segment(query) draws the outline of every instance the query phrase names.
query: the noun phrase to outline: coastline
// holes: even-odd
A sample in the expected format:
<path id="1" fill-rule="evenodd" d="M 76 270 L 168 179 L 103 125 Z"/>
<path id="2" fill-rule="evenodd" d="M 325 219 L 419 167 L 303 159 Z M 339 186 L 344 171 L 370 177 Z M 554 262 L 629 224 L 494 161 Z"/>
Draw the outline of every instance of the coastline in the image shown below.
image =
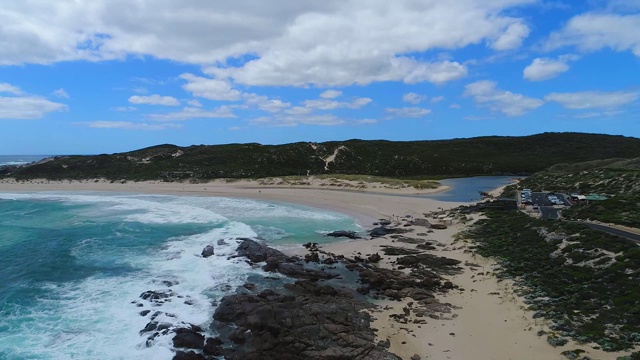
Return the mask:
<path id="1" fill-rule="evenodd" d="M 390 351 L 407 360 L 417 353 L 422 358 L 445 359 L 566 359 L 560 352 L 575 349 L 579 345 L 570 344 L 561 348 L 554 348 L 547 344 L 544 337 L 535 335 L 544 325 L 533 319 L 531 313 L 524 311 L 524 303 L 515 295 L 510 281 L 499 282 L 491 274 L 494 261 L 473 254 L 466 245 L 455 241 L 454 235 L 465 228 L 465 224 L 455 221 L 446 229 L 428 233 L 425 228 L 417 225 L 405 225 L 404 217 L 425 218 L 425 214 L 453 208 L 463 204 L 406 196 L 408 191 L 371 192 L 283 186 L 258 187 L 252 182 L 214 182 L 198 184 L 151 182 L 110 183 L 105 181 L 91 182 L 57 182 L 35 181 L 24 183 L 0 181 L 0 192 L 13 191 L 23 192 L 44 191 L 100 191 L 161 194 L 236 197 L 293 203 L 346 213 L 355 218 L 362 227 L 371 228 L 373 222 L 382 217 L 409 231 L 408 236 L 438 244 L 432 254 L 460 260 L 464 269 L 462 273 L 445 277 L 459 287 L 439 296 L 439 301 L 452 304 L 452 313 L 442 313 L 436 318 L 426 318 L 426 323 L 397 323 L 389 315 L 401 313 L 412 299 L 406 298 L 401 301 L 383 300 L 376 301 L 380 308 L 371 313 L 376 319 L 372 325 L 377 331 L 379 341 L 390 340 Z M 322 250 L 347 256 L 381 253 L 381 245 L 392 245 L 414 249 L 413 245 L 397 242 L 385 237 L 372 240 L 357 240 L 343 241 L 323 246 Z M 599 359 L 615 359 L 616 354 L 606 353 L 582 346 L 588 356 Z M 383 255 L 379 266 L 391 269 L 396 268 L 392 257 Z M 306 254 L 305 248 L 286 250 L 290 254 Z M 439 188 L 429 192 L 447 190 Z"/>

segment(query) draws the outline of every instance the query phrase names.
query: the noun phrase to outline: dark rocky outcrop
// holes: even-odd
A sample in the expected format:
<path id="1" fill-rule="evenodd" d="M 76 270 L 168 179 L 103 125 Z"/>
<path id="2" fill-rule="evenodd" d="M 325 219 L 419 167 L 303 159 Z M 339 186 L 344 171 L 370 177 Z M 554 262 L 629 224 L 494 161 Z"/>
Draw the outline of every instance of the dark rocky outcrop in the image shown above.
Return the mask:
<path id="1" fill-rule="evenodd" d="M 173 344 L 175 348 L 180 348 L 201 349 L 203 348 L 205 341 L 204 335 L 200 334 L 196 331 L 192 329 L 186 328 L 180 328 L 175 330 L 176 334 L 173 339 Z"/>
<path id="2" fill-rule="evenodd" d="M 242 344 L 225 352 L 225 359 L 262 359 L 266 360 L 329 359 L 386 359 L 391 360 L 400 358 L 388 352 L 386 348 L 375 343 L 375 334 L 369 326 L 371 318 L 363 309 L 372 306 L 365 302 L 355 299 L 351 293 L 309 281 L 300 281 L 286 285 L 287 294 L 276 293 L 272 290 L 266 290 L 258 294 L 237 294 L 223 298 L 214 315 L 214 319 L 223 324 L 234 324 L 236 329 L 226 336 L 237 344 Z"/>
<path id="3" fill-rule="evenodd" d="M 326 236 L 333 237 L 345 237 L 351 239 L 360 239 L 361 237 L 357 235 L 357 233 L 353 231 L 350 231 L 340 230 L 338 231 L 334 231 L 327 234 L 326 235 Z"/>
<path id="4" fill-rule="evenodd" d="M 214 255 L 214 249 L 213 245 L 207 245 L 203 250 L 201 254 L 202 257 L 207 258 L 213 255 Z"/>
<path id="5" fill-rule="evenodd" d="M 332 279 L 339 275 L 328 271 L 317 270 L 305 267 L 299 259 L 287 256 L 278 250 L 270 248 L 255 241 L 250 239 L 243 238 L 237 249 L 238 256 L 245 257 L 254 263 L 259 262 L 266 262 L 262 269 L 268 272 L 277 272 L 295 278 L 316 280 L 321 279 Z"/>

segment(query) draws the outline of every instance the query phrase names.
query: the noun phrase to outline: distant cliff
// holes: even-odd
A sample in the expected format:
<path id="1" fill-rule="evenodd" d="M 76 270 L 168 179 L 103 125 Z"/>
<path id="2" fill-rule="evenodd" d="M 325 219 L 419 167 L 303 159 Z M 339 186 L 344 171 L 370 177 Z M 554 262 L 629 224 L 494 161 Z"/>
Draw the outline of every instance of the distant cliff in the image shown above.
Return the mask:
<path id="1" fill-rule="evenodd" d="M 0 177 L 13 177 L 19 179 L 45 178 L 54 180 L 103 178 L 113 180 L 189 180 L 198 181 L 219 178 L 255 178 L 294 175 L 343 174 L 361 174 L 391 177 L 417 177 L 424 178 L 478 175 L 528 175 L 561 163 L 574 163 L 600 159 L 637 157 L 640 152 L 640 139 L 630 137 L 577 133 L 546 133 L 521 137 L 501 137 L 497 136 L 447 140 L 402 142 L 353 140 L 318 143 L 301 142 L 281 145 L 239 144 L 179 147 L 174 145 L 160 145 L 129 152 L 88 156 L 62 156 L 26 166 L 12 166 L 0 168 Z"/>

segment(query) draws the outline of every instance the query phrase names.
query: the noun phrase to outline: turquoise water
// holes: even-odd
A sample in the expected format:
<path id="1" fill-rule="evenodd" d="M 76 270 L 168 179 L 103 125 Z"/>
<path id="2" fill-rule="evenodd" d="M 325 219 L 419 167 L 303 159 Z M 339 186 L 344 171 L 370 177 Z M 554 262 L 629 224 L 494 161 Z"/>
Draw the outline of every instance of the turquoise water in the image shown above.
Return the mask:
<path id="1" fill-rule="evenodd" d="M 252 268 L 241 259 L 228 259 L 235 251 L 237 237 L 259 237 L 274 245 L 285 247 L 310 241 L 319 242 L 331 241 L 322 234 L 336 229 L 359 230 L 353 219 L 343 214 L 287 204 L 224 198 L 91 193 L 51 193 L 19 194 L 0 193 L 0 334 L 0 359 L 171 359 L 171 336 L 160 336 L 148 345 L 139 332 L 149 320 L 138 313 L 143 310 L 158 310 L 152 304 L 138 298 L 146 290 L 168 290 L 168 281 L 179 299 L 190 300 L 188 305 L 181 300 L 163 304 L 158 320 L 176 325 L 191 323 L 207 327 L 214 310 L 212 303 L 261 272 Z M 216 255 L 206 259 L 198 255 L 207 244 L 215 245 Z M 216 245 L 221 238 L 229 244 Z"/>
<path id="2" fill-rule="evenodd" d="M 504 185 L 507 185 L 513 182 L 514 176 L 480 176 L 476 177 L 460 178 L 438 180 L 441 184 L 452 187 L 451 189 L 444 192 L 427 195 L 425 197 L 442 201 L 457 202 L 471 202 L 480 200 L 481 196 L 480 192 L 487 192 Z"/>

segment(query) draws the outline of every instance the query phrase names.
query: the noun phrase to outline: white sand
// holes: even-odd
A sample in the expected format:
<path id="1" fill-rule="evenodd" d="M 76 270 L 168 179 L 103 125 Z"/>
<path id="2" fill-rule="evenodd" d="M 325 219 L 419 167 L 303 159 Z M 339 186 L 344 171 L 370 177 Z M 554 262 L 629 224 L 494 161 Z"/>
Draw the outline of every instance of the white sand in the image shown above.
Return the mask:
<path id="1" fill-rule="evenodd" d="M 524 310 L 524 303 L 514 295 L 511 281 L 499 282 L 490 274 L 495 263 L 465 250 L 464 244 L 454 244 L 453 235 L 465 228 L 464 224 L 454 224 L 445 230 L 438 230 L 425 236 L 417 233 L 425 233 L 426 228 L 414 226 L 408 228 L 415 230 L 409 236 L 438 241 L 446 246 L 437 249 L 432 253 L 480 265 L 475 271 L 466 265 L 463 274 L 449 277 L 453 283 L 460 286 L 465 291 L 453 290 L 441 298 L 441 302 L 447 302 L 459 308 L 437 320 L 426 318 L 427 324 L 400 324 L 389 319 L 389 314 L 402 313 L 402 308 L 409 300 L 401 302 L 385 301 L 380 305 L 390 305 L 392 309 L 373 313 L 377 319 L 372 326 L 378 329 L 379 340 L 391 339 L 391 351 L 406 359 L 417 353 L 424 359 L 459 359 L 502 360 L 567 359 L 559 353 L 566 350 L 584 349 L 592 359 L 614 359 L 621 354 L 607 353 L 571 343 L 556 349 L 546 343 L 546 336 L 539 337 L 535 334 L 540 329 L 546 329 L 540 320 L 531 319 L 532 313 Z M 407 189 L 368 189 L 377 193 L 329 190 L 319 185 L 302 187 L 280 186 L 258 186 L 256 182 L 242 181 L 229 183 L 220 181 L 203 184 L 192 184 L 153 182 L 110 183 L 105 181 L 67 182 L 32 181 L 28 183 L 19 183 L 5 180 L 0 182 L 0 191 L 105 191 L 237 197 L 270 200 L 297 203 L 344 212 L 356 218 L 361 225 L 368 227 L 377 218 L 396 219 L 400 216 L 424 217 L 423 214 L 443 208 L 452 208 L 460 204 L 415 197 L 399 196 L 418 191 Z M 388 244 L 391 240 L 378 239 L 343 242 L 325 246 L 324 250 L 349 256 L 359 252 L 363 254 L 381 253 L 380 245 Z M 388 257 L 384 256 L 380 266 L 391 267 Z M 395 246 L 415 246 L 395 242 Z M 299 249 L 292 252 L 303 252 Z"/>

